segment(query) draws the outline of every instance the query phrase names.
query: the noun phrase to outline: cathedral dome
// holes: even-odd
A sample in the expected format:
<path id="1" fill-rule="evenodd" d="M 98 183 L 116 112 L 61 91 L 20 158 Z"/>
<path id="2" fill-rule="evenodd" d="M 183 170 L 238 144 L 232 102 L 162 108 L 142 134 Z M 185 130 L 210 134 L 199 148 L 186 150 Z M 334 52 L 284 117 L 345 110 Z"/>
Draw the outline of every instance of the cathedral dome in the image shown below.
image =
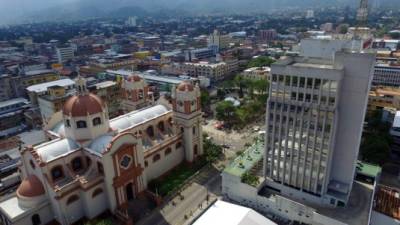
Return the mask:
<path id="1" fill-rule="evenodd" d="M 177 88 L 180 91 L 192 91 L 194 90 L 194 86 L 190 83 L 186 81 L 184 81 L 180 83 Z"/>
<path id="2" fill-rule="evenodd" d="M 142 80 L 142 78 L 138 75 L 134 75 L 136 74 L 128 76 L 127 81 L 132 82 L 138 82 Z"/>
<path id="3" fill-rule="evenodd" d="M 68 116 L 70 115 L 73 117 L 83 117 L 89 115 L 91 115 L 103 112 L 104 105 L 101 99 L 97 96 L 93 94 L 87 94 L 85 95 L 81 95 L 73 96 L 68 99 L 64 105 L 63 110 L 63 114 Z"/>
<path id="4" fill-rule="evenodd" d="M 29 176 L 23 180 L 17 190 L 17 194 L 24 197 L 36 197 L 45 194 L 45 190 L 43 185 L 41 181 L 34 175 L 31 175 Z"/>

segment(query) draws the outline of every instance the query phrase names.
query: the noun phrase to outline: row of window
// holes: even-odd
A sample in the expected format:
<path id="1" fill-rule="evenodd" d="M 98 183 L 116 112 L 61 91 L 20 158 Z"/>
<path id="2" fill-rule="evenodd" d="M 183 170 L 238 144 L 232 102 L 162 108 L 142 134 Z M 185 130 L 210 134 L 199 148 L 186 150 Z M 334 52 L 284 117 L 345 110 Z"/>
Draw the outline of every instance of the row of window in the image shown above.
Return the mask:
<path id="1" fill-rule="evenodd" d="M 53 182 L 56 181 L 65 177 L 63 167 L 60 165 L 56 165 L 58 166 L 53 167 L 50 172 Z M 80 172 L 83 168 L 84 170 L 84 165 L 81 157 L 77 157 L 72 160 L 71 161 L 71 169 L 76 173 Z M 104 174 L 104 170 L 102 165 L 99 161 L 97 164 L 98 171 L 100 174 Z M 91 159 L 88 157 L 86 157 L 86 163 L 88 167 L 91 163 Z M 31 159 L 30 163 L 32 168 L 35 169 L 35 165 Z"/>
<path id="2" fill-rule="evenodd" d="M 302 77 L 285 75 L 281 75 L 273 74 L 272 77 L 272 82 L 275 83 L 281 83 L 285 85 L 286 86 L 298 87 L 302 88 L 319 89 L 322 87 L 322 89 L 329 90 L 335 92 L 337 88 L 337 81 L 329 80 L 325 79 L 313 78 Z"/>
<path id="3" fill-rule="evenodd" d="M 161 158 L 160 154 L 157 154 L 153 156 L 152 161 L 154 163 L 160 160 Z M 164 153 L 165 157 L 166 156 L 172 153 L 172 149 L 171 148 L 167 148 Z M 177 149 L 177 150 L 182 147 L 182 144 L 183 143 L 179 142 L 175 145 L 175 149 Z M 145 167 L 148 167 L 148 163 L 149 162 L 145 161 Z M 196 152 L 197 150 L 197 145 L 195 146 L 196 148 Z"/>
<path id="4" fill-rule="evenodd" d="M 82 120 L 76 122 L 76 128 L 87 128 L 87 125 L 86 121 Z M 97 117 L 92 120 L 92 124 L 93 126 L 97 126 L 101 124 L 102 122 L 100 117 Z M 66 127 L 71 127 L 71 123 L 69 119 L 66 119 L 65 124 Z"/>

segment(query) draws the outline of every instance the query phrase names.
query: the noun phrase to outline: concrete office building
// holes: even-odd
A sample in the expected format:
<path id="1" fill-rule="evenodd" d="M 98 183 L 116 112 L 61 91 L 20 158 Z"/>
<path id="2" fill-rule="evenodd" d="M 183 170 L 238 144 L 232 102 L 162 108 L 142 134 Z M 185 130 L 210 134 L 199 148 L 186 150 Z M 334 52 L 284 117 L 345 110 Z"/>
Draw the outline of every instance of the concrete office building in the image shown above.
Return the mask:
<path id="1" fill-rule="evenodd" d="M 372 84 L 375 86 L 392 86 L 396 87 L 400 86 L 400 66 L 394 66 L 387 64 L 379 64 L 375 66 L 375 70 L 373 79 Z"/>
<path id="2" fill-rule="evenodd" d="M 346 206 L 352 189 L 364 118 L 376 55 L 367 53 L 335 52 L 333 60 L 306 58 L 308 57 L 289 57 L 272 65 L 271 71 L 272 78 L 267 105 L 267 119 L 266 150 L 264 160 L 264 171 L 267 186 L 279 191 L 283 195 L 291 196 L 295 199 L 300 199 L 319 205 Z M 363 65 L 362 67 L 353 65 Z"/>
<path id="3" fill-rule="evenodd" d="M 68 60 L 72 60 L 74 57 L 74 50 L 72 46 L 69 46 L 65 47 L 60 47 L 56 48 L 56 52 L 58 61 L 60 64 L 67 62 Z"/>

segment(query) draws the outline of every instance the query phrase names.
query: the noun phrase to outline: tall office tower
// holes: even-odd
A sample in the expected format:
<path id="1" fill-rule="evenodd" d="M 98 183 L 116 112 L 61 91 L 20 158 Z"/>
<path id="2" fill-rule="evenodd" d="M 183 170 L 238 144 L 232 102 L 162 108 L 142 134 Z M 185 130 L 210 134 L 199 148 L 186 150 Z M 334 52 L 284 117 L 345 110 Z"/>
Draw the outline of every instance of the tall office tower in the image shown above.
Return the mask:
<path id="1" fill-rule="evenodd" d="M 266 141 L 265 146 L 264 169 L 267 185 L 272 188 L 279 191 L 284 195 L 318 204 L 335 206 L 347 204 L 352 187 L 361 137 L 364 118 L 376 55 L 367 53 L 354 53 L 339 51 L 330 58 L 288 57 L 272 65 L 272 76 L 267 105 L 266 123 L 267 127 Z"/>
<path id="2" fill-rule="evenodd" d="M 357 21 L 359 26 L 365 26 L 368 18 L 368 0 L 360 0 L 360 5 L 357 11 Z"/>

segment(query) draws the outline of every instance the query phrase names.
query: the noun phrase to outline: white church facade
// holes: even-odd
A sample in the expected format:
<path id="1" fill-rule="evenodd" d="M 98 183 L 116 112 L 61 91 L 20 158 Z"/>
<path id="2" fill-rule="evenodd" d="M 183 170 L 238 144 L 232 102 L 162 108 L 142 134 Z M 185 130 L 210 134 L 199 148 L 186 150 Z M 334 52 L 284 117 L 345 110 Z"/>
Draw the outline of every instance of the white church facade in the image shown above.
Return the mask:
<path id="1" fill-rule="evenodd" d="M 110 212 L 128 224 L 133 221 L 128 212 L 128 202 L 145 191 L 149 181 L 161 176 L 183 162 L 193 162 L 203 153 L 201 124 L 202 118 L 199 87 L 186 82 L 182 83 L 173 89 L 170 104 L 154 104 L 138 110 L 132 111 L 113 119 L 109 119 L 107 107 L 100 98 L 87 92 L 85 79 L 79 77 L 76 82 L 78 93 L 67 100 L 59 116 L 55 115 L 45 130 L 51 140 L 36 146 L 27 147 L 21 152 L 22 160 L 20 170 L 23 181 L 14 195 L 0 202 L 0 219 L 4 225 L 14 224 L 20 225 L 39 225 L 54 222 L 64 225 L 71 224 L 84 218 L 91 219 L 106 211 Z M 138 78 L 130 77 L 129 82 L 143 82 Z M 143 100 L 134 94 L 132 99 Z M 133 90 L 131 93 L 140 93 Z"/>

